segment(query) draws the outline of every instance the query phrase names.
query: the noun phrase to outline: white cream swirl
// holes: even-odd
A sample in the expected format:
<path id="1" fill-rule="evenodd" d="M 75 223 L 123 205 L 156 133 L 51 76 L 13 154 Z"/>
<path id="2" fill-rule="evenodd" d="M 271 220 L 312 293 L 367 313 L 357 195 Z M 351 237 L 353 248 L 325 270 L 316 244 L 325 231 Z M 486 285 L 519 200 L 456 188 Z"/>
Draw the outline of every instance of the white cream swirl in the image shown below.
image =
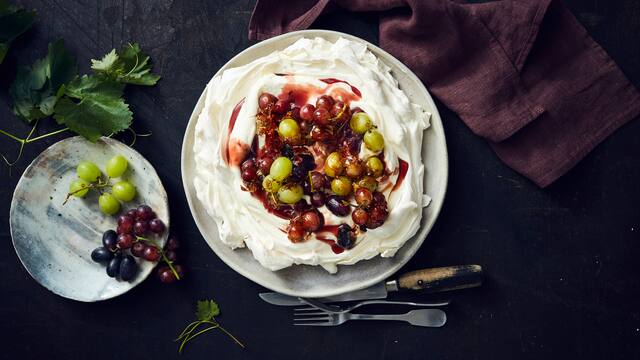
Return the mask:
<path id="1" fill-rule="evenodd" d="M 268 269 L 277 270 L 296 264 L 320 265 L 333 274 L 337 270 L 337 265 L 348 265 L 376 256 L 391 257 L 411 237 L 418 231 L 422 213 L 421 207 L 429 204 L 423 200 L 423 186 L 424 168 L 421 157 L 423 132 L 429 125 L 429 113 L 409 100 L 391 74 L 389 68 L 375 57 L 365 45 L 341 38 L 334 42 L 318 38 L 311 39 L 303 38 L 281 51 L 277 51 L 243 66 L 226 70 L 211 80 L 207 86 L 205 104 L 196 125 L 194 152 L 196 163 L 196 175 L 193 180 L 198 197 L 209 214 L 217 222 L 221 241 L 232 248 L 248 247 L 259 262 Z M 394 172 L 385 191 L 388 200 L 389 216 L 384 225 L 358 236 L 356 247 L 337 254 L 325 243 L 312 238 L 302 243 L 291 243 L 283 231 L 289 222 L 267 212 L 262 203 L 248 192 L 241 190 L 242 182 L 238 166 L 229 166 L 225 160 L 226 144 L 230 138 L 232 144 L 251 144 L 256 132 L 257 99 L 262 92 L 278 94 L 287 83 L 303 84 L 324 89 L 325 93 L 337 94 L 352 93 L 350 86 L 344 83 L 326 84 L 318 79 L 333 78 L 344 80 L 360 90 L 362 98 L 351 101 L 351 107 L 360 107 L 370 116 L 385 140 L 384 157 L 387 168 L 392 171 L 399 168 L 399 158 L 410 164 L 406 176 L 397 189 L 390 191 L 398 172 Z M 321 210 L 328 224 L 352 223 L 350 217 L 335 217 L 324 206 Z M 236 105 L 244 100 L 230 135 L 229 122 Z M 317 94 L 307 100 L 314 104 Z M 361 150 L 361 157 L 367 156 L 367 150 Z M 291 74 L 282 77 L 276 74 Z"/>

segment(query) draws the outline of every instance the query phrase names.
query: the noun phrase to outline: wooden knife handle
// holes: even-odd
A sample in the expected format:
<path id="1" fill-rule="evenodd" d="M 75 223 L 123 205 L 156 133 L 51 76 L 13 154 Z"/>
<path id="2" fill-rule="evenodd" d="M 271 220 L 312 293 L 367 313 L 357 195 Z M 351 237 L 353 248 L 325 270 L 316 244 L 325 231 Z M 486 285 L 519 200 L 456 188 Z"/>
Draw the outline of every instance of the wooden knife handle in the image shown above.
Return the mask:
<path id="1" fill-rule="evenodd" d="M 400 289 L 411 290 L 423 290 L 429 292 L 437 292 L 477 287 L 482 284 L 482 268 L 478 265 L 463 265 L 461 266 L 455 266 L 425 269 L 409 272 L 400 276 L 397 281 Z"/>

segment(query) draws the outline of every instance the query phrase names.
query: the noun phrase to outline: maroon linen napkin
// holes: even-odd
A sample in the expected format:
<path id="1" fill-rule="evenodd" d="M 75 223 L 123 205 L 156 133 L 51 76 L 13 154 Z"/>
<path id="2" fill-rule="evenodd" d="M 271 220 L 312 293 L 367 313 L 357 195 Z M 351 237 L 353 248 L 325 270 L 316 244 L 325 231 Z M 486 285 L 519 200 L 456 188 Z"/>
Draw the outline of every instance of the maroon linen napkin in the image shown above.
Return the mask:
<path id="1" fill-rule="evenodd" d="M 380 46 L 402 61 L 418 75 L 433 94 L 448 107 L 457 113 L 473 132 L 487 139 L 502 161 L 543 188 L 565 173 L 606 137 L 640 113 L 640 95 L 602 48 L 589 37 L 585 30 L 559 0 L 508 0 L 477 4 L 466 4 L 462 1 L 442 0 L 258 0 L 249 25 L 249 39 L 261 40 L 286 32 L 308 28 L 320 14 L 338 6 L 354 11 L 380 11 Z"/>

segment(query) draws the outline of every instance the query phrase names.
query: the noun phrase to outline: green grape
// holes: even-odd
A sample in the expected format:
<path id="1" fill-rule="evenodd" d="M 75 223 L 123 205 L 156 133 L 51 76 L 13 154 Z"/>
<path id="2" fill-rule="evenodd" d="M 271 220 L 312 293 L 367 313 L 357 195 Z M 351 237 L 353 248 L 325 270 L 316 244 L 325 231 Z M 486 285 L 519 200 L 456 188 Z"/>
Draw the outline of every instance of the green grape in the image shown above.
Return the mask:
<path id="1" fill-rule="evenodd" d="M 278 127 L 278 133 L 286 139 L 294 139 L 298 137 L 300 133 L 299 127 L 297 122 L 293 119 L 289 118 L 284 118 L 280 123 Z"/>
<path id="2" fill-rule="evenodd" d="M 282 181 L 284 180 L 291 174 L 293 166 L 291 160 L 285 157 L 277 157 L 273 162 L 270 168 L 270 174 L 275 180 Z"/>
<path id="3" fill-rule="evenodd" d="M 120 181 L 113 185 L 112 189 L 112 193 L 115 198 L 121 201 L 130 201 L 134 198 L 136 194 L 136 190 L 135 186 L 131 183 L 127 181 Z"/>
<path id="4" fill-rule="evenodd" d="M 371 191 L 372 192 L 376 190 L 378 185 L 377 181 L 372 177 L 370 176 L 364 176 L 361 180 L 356 183 L 357 187 L 362 187 L 367 189 Z"/>
<path id="5" fill-rule="evenodd" d="M 350 121 L 350 127 L 355 133 L 362 134 L 368 131 L 372 126 L 372 122 L 370 117 L 366 113 L 362 112 L 358 112 L 353 115 Z"/>
<path id="6" fill-rule="evenodd" d="M 100 209 L 104 213 L 108 215 L 112 215 L 116 213 L 120 210 L 120 203 L 112 194 L 108 193 L 103 193 L 98 200 Z"/>
<path id="7" fill-rule="evenodd" d="M 80 197 L 80 198 L 85 197 L 89 190 L 90 183 L 84 180 L 80 179 L 77 179 L 71 183 L 69 187 L 69 191 L 73 196 Z M 83 189 L 85 190 L 80 190 Z"/>
<path id="8" fill-rule="evenodd" d="M 303 196 L 303 188 L 299 184 L 293 183 L 289 183 L 282 186 L 278 191 L 278 199 L 282 202 L 288 204 L 294 204 L 301 200 Z"/>
<path id="9" fill-rule="evenodd" d="M 324 166 L 324 170 L 325 174 L 331 177 L 335 177 L 341 174 L 343 170 L 343 165 L 342 156 L 337 152 L 333 152 L 327 156 Z"/>
<path id="10" fill-rule="evenodd" d="M 120 177 L 126 171 L 128 166 L 128 162 L 124 156 L 120 155 L 116 155 L 109 160 L 106 165 L 105 169 L 107 176 L 113 178 Z"/>
<path id="11" fill-rule="evenodd" d="M 337 195 L 341 196 L 345 196 L 349 194 L 351 192 L 352 188 L 352 183 L 350 179 L 346 177 L 342 176 L 341 176 L 332 180 L 331 184 L 331 188 L 333 192 Z"/>
<path id="12" fill-rule="evenodd" d="M 372 156 L 367 160 L 366 165 L 368 172 L 368 174 L 374 177 L 378 177 L 381 176 L 384 170 L 384 165 L 380 159 L 378 157 Z"/>
<path id="13" fill-rule="evenodd" d="M 262 185 L 266 192 L 274 193 L 276 192 L 280 189 L 281 185 L 282 184 L 270 175 L 267 175 L 263 180 Z"/>
<path id="14" fill-rule="evenodd" d="M 95 182 L 101 174 L 100 170 L 97 165 L 91 162 L 87 161 L 82 161 L 77 167 L 76 171 L 79 178 L 86 181 L 91 182 Z"/>
<path id="15" fill-rule="evenodd" d="M 382 135 L 379 131 L 373 129 L 366 132 L 363 139 L 366 147 L 370 150 L 376 152 L 381 151 L 384 147 L 384 139 Z"/>

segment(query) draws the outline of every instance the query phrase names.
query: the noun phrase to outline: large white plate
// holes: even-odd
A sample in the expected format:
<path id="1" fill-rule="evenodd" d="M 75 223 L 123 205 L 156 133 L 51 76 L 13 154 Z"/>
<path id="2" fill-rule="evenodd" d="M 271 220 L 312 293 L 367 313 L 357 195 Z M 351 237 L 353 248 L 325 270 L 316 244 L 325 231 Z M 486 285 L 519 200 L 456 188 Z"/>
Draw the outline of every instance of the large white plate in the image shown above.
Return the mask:
<path id="1" fill-rule="evenodd" d="M 423 242 L 434 223 L 442 206 L 447 185 L 448 171 L 448 158 L 445 137 L 440 117 L 431 97 L 419 79 L 402 63 L 381 49 L 361 39 L 344 33 L 322 30 L 306 30 L 286 34 L 261 42 L 241 52 L 222 67 L 216 75 L 227 69 L 243 65 L 277 50 L 281 50 L 303 37 L 321 37 L 334 42 L 340 37 L 366 44 L 370 50 L 392 69 L 392 73 L 412 102 L 422 105 L 426 110 L 432 113 L 430 128 L 425 131 L 422 152 L 422 156 L 425 166 L 425 192 L 432 197 L 431 205 L 423 209 L 423 216 L 419 232 L 404 245 L 393 258 L 384 258 L 378 257 L 349 266 L 339 266 L 338 273 L 331 275 L 319 266 L 298 265 L 274 272 L 264 269 L 253 257 L 248 249 L 231 250 L 220 241 L 217 227 L 197 198 L 193 183 L 195 164 L 193 149 L 194 137 L 194 129 L 199 115 L 203 108 L 206 89 L 201 96 L 190 118 L 183 141 L 181 166 L 183 183 L 187 199 L 196 224 L 208 244 L 223 261 L 237 272 L 263 286 L 275 291 L 294 296 L 317 297 L 329 296 L 368 287 L 389 277 L 398 270 L 412 257 Z"/>
<path id="2" fill-rule="evenodd" d="M 102 235 L 104 231 L 116 228 L 116 216 L 103 215 L 99 209 L 97 201 L 98 194 L 91 192 L 84 199 L 72 198 L 63 206 L 70 183 L 77 178 L 75 170 L 79 162 L 86 160 L 94 162 L 102 169 L 111 157 L 121 153 L 129 162 L 129 168 L 123 176 L 136 186 L 137 194 L 133 201 L 122 204 L 121 212 L 144 203 L 152 207 L 160 219 L 168 226 L 163 236 L 153 238 L 163 246 L 169 230 L 169 212 L 166 193 L 159 178 L 150 163 L 135 150 L 113 139 L 103 137 L 94 144 L 78 136 L 60 141 L 49 147 L 33 160 L 20 179 L 14 193 L 10 210 L 10 225 L 13 244 L 19 259 L 32 277 L 42 285 L 58 295 L 79 301 L 90 302 L 112 298 L 126 292 L 141 282 L 149 275 L 155 264 L 138 260 L 140 266 L 136 277 L 128 282 L 107 277 L 105 266 L 92 261 L 90 257 L 92 250 L 102 245 Z"/>

